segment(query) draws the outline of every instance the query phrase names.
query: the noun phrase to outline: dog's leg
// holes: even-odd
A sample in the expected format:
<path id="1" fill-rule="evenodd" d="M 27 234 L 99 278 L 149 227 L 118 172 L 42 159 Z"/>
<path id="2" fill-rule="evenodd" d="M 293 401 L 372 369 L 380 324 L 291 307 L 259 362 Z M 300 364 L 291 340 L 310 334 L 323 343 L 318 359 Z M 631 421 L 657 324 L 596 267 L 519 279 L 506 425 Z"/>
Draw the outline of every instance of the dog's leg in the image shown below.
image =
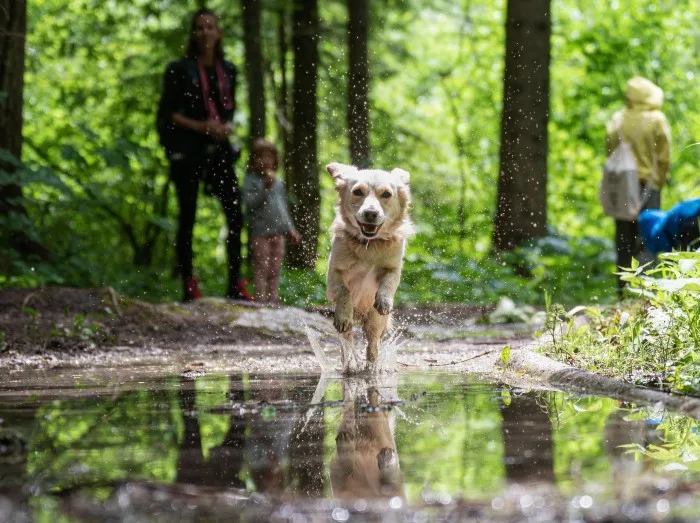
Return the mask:
<path id="1" fill-rule="evenodd" d="M 352 330 L 353 322 L 353 307 L 350 295 L 347 288 L 341 283 L 336 285 L 334 290 L 335 298 L 335 307 L 334 326 L 339 333 L 346 333 Z"/>
<path id="2" fill-rule="evenodd" d="M 364 358 L 358 353 L 354 340 L 354 334 L 353 330 L 351 330 L 340 334 L 340 343 L 341 355 L 342 371 L 344 375 L 354 375 L 360 373 L 364 370 Z"/>
<path id="3" fill-rule="evenodd" d="M 375 297 L 374 309 L 380 314 L 385 316 L 389 314 L 393 307 L 393 300 L 400 281 L 401 273 L 400 269 L 393 269 L 384 273 L 380 280 L 378 290 Z"/>
<path id="4" fill-rule="evenodd" d="M 368 312 L 363 325 L 364 333 L 368 340 L 367 351 L 367 361 L 368 365 L 372 365 L 376 363 L 378 356 L 379 345 L 382 339 L 388 330 L 389 322 L 389 316 L 380 314 L 376 309 L 372 308 Z"/>

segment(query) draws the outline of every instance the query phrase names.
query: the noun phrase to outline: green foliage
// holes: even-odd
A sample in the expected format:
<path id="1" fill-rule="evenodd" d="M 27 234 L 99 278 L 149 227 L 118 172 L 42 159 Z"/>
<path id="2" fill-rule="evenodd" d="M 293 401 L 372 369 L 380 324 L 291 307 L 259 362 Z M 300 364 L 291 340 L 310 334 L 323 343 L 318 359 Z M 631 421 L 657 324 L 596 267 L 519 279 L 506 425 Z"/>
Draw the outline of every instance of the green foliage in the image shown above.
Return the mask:
<path id="1" fill-rule="evenodd" d="M 510 360 L 511 350 L 510 346 L 506 345 L 501 351 L 499 357 L 500 361 L 505 365 L 507 365 L 508 364 Z"/>
<path id="2" fill-rule="evenodd" d="M 373 2 L 370 41 L 371 84 L 370 98 L 372 160 L 377 167 L 401 166 L 412 172 L 413 214 L 419 233 L 409 246 L 404 278 L 396 301 L 416 303 L 443 301 L 494 303 L 504 294 L 520 302 L 538 302 L 546 288 L 558 302 L 607 301 L 614 298 L 612 248 L 612 221 L 603 216 L 597 201 L 606 119 L 622 105 L 625 80 L 633 74 L 645 74 L 664 88 L 673 138 L 673 186 L 663 194 L 667 206 L 695 192 L 700 148 L 690 146 L 700 134 L 699 91 L 695 88 L 698 4 L 687 0 L 661 5 L 625 0 L 602 5 L 565 0 L 553 2 L 553 22 L 549 140 L 548 216 L 553 236 L 497 259 L 489 251 L 498 170 L 505 13 L 504 0 Z M 53 257 L 50 263 L 21 259 L 14 251 L 0 253 L 0 287 L 52 284 L 113 287 L 123 293 L 150 299 L 176 299 L 181 288 L 173 276 L 176 201 L 168 185 L 167 163 L 158 145 L 155 129 L 155 112 L 164 66 L 182 53 L 188 19 L 197 2 L 134 0 L 37 0 L 29 2 L 22 172 L 14 179 L 22 186 L 31 221 L 15 215 L 0 230 L 29 229 L 33 222 Z M 319 82 L 319 160 L 349 161 L 345 115 L 347 57 L 345 0 L 320 3 L 321 24 Z M 195 233 L 195 268 L 205 294 L 223 294 L 225 287 L 224 219 L 216 201 L 201 197 Z M 335 196 L 329 178 L 319 169 L 323 195 L 319 269 L 315 275 L 285 272 L 281 292 L 286 304 L 323 303 L 323 277 Z M 214 0 L 207 4 L 220 13 L 228 57 L 242 67 L 243 47 L 239 3 Z M 280 84 L 276 40 L 277 1 L 266 6 L 263 15 L 263 42 L 276 86 Z M 237 139 L 243 144 L 246 126 L 245 78 L 241 75 L 236 123 Z M 270 138 L 279 138 L 272 93 L 267 92 Z"/>
<path id="3" fill-rule="evenodd" d="M 114 339 L 113 337 L 103 325 L 97 321 L 88 318 L 79 314 L 73 317 L 71 322 L 67 324 L 60 323 L 54 326 L 51 332 L 51 338 L 63 338 L 71 340 L 75 340 L 86 341 Z"/>
<path id="4" fill-rule="evenodd" d="M 660 440 L 647 446 L 636 443 L 631 443 L 620 447 L 628 449 L 628 452 L 640 458 L 644 456 L 652 459 L 656 463 L 656 468 L 664 472 L 673 471 L 700 471 L 700 440 L 697 436 L 698 432 L 698 421 L 691 419 L 664 413 L 663 416 L 656 428 L 661 434 Z"/>
<path id="5" fill-rule="evenodd" d="M 40 407 L 37 412 L 37 425 L 31 443 L 32 451 L 28 457 L 27 472 L 41 478 L 42 489 L 60 490 L 76 485 L 108 485 L 109 481 L 130 476 L 163 481 L 174 481 L 176 474 L 178 425 L 175 421 L 177 400 L 170 392 L 138 390 L 120 395 L 112 400 L 97 398 L 53 401 Z M 160 408 L 143 409 L 145 405 L 160 407 L 171 403 L 174 409 Z"/>
<path id="6" fill-rule="evenodd" d="M 700 395 L 700 253 L 690 252 L 660 254 L 658 264 L 652 268 L 637 265 L 624 272 L 622 277 L 628 284 L 627 291 L 638 299 L 620 306 L 606 308 L 596 307 L 584 308 L 588 322 L 582 325 L 574 321 L 573 317 L 581 308 L 567 314 L 568 322 L 561 337 L 556 337 L 556 325 L 551 331 L 552 338 L 548 349 L 552 354 L 578 366 L 641 384 L 657 386 L 665 390 L 689 394 Z"/>

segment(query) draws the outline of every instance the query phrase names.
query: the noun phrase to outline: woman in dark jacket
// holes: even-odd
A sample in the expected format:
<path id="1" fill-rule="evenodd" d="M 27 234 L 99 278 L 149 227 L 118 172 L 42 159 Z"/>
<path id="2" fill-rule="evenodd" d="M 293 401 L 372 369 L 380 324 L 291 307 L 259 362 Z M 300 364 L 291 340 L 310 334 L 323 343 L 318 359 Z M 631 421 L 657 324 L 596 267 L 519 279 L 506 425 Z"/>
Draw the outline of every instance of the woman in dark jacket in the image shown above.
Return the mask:
<path id="1" fill-rule="evenodd" d="M 197 281 L 193 275 L 193 258 L 192 239 L 200 180 L 204 183 L 206 193 L 217 197 L 221 202 L 228 226 L 227 250 L 228 258 L 228 284 L 227 297 L 235 299 L 251 299 L 245 288 L 245 282 L 240 280 L 242 215 L 238 184 L 233 164 L 237 158 L 229 139 L 235 106 L 236 68 L 225 60 L 217 18 L 213 11 L 203 8 L 193 15 L 186 56 L 168 65 L 164 78 L 162 96 L 158 112 L 158 128 L 162 144 L 170 161 L 172 179 L 175 184 L 179 206 L 179 220 L 176 246 L 179 269 L 183 281 L 185 302 L 202 297 Z"/>

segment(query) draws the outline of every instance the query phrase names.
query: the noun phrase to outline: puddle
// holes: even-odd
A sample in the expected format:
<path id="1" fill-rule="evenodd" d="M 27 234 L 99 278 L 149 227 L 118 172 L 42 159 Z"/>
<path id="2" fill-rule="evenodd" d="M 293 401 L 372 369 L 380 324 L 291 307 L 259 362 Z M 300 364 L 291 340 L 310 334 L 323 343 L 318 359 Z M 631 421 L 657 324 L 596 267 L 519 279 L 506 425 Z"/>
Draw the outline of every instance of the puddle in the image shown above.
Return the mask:
<path id="1" fill-rule="evenodd" d="M 697 422 L 653 406 L 638 407 L 607 398 L 573 396 L 551 391 L 523 391 L 463 374 L 403 374 L 378 381 L 323 379 L 316 376 L 202 375 L 192 370 L 185 376 L 91 380 L 75 373 L 58 388 L 0 386 L 0 521 L 295 521 L 575 520 L 602 521 L 695 519 L 700 512 L 700 440 Z"/>

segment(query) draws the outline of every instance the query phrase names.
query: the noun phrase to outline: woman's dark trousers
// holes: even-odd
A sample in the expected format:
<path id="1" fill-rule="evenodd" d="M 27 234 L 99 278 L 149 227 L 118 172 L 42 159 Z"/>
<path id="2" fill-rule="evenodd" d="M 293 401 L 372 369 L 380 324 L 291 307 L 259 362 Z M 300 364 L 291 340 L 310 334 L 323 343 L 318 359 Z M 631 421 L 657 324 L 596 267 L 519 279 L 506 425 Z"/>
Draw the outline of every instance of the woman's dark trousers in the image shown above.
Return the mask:
<path id="1" fill-rule="evenodd" d="M 638 221 L 628 221 L 616 220 L 616 252 L 617 256 L 616 263 L 617 268 L 623 267 L 626 268 L 631 266 L 631 261 L 633 257 L 643 264 L 651 262 L 655 259 L 654 255 L 644 247 L 638 227 Z M 652 190 L 643 210 L 648 209 L 660 209 L 660 191 Z M 618 276 L 618 294 L 620 294 L 625 284 Z"/>
<path id="2" fill-rule="evenodd" d="M 239 188 L 228 144 L 217 147 L 211 154 L 171 161 L 171 176 L 175 184 L 179 207 L 179 216 L 176 246 L 178 264 L 181 277 L 185 281 L 193 277 L 193 253 L 192 240 L 200 182 L 204 183 L 206 193 L 216 197 L 220 200 L 226 219 L 228 229 L 227 246 L 228 270 L 228 286 L 227 297 L 237 297 L 236 283 L 240 276 L 241 262 L 241 233 L 243 221 Z"/>

